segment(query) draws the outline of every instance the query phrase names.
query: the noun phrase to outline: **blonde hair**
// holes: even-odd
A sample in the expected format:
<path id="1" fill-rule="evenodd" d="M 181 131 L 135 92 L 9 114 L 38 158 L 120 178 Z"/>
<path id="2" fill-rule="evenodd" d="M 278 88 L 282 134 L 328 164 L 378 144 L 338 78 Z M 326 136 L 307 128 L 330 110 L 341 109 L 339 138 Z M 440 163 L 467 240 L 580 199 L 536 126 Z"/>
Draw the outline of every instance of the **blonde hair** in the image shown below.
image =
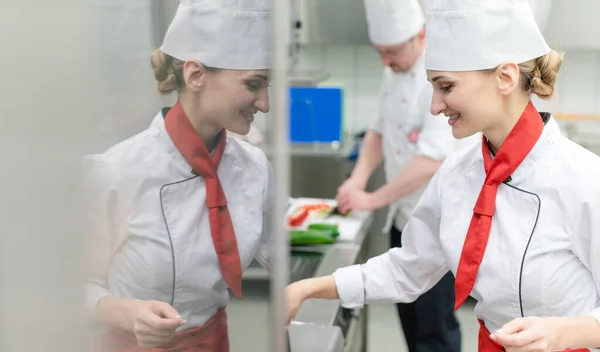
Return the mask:
<path id="1" fill-rule="evenodd" d="M 164 95 L 168 95 L 175 91 L 185 87 L 185 83 L 184 74 L 183 75 L 185 61 L 173 57 L 163 52 L 159 49 L 156 49 L 151 56 L 151 64 L 154 71 L 154 76 L 158 83 L 157 87 L 159 92 Z M 220 68 L 211 67 L 203 64 L 202 65 L 207 72 L 217 72 L 221 70 Z"/>
<path id="2" fill-rule="evenodd" d="M 154 71 L 154 76 L 158 83 L 157 86 L 159 92 L 164 95 L 167 95 L 175 91 L 184 87 L 185 83 L 183 76 L 183 71 L 184 61 L 174 58 L 158 49 L 156 49 L 151 56 L 151 64 Z"/>
<path id="3" fill-rule="evenodd" d="M 549 99 L 555 94 L 555 85 L 558 73 L 561 67 L 563 61 L 564 55 L 552 49 L 548 54 L 532 60 L 519 64 L 522 88 L 526 91 L 535 94 L 542 99 Z"/>

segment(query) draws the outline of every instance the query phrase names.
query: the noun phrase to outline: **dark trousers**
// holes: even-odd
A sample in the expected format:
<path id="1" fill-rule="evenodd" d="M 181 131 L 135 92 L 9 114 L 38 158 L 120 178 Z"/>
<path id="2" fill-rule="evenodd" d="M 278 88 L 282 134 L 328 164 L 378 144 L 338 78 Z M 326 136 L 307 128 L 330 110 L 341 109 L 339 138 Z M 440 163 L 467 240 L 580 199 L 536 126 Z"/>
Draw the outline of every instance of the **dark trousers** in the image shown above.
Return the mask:
<path id="1" fill-rule="evenodd" d="M 454 308 L 455 293 L 453 273 L 449 272 L 435 286 L 411 304 L 398 303 L 397 308 L 408 347 L 409 352 L 459 352 L 461 348 L 461 335 L 459 323 L 455 315 Z M 401 231 L 392 226 L 391 233 L 391 247 L 401 247 Z"/>

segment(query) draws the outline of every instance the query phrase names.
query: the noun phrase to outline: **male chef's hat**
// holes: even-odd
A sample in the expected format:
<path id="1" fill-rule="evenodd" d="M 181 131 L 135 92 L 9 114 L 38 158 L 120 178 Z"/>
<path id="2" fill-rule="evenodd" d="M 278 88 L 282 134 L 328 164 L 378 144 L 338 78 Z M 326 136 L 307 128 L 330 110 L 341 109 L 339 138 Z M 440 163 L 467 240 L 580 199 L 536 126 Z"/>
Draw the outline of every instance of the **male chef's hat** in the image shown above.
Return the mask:
<path id="1" fill-rule="evenodd" d="M 551 50 L 540 32 L 529 4 L 526 0 L 429 0 L 427 18 L 426 69 L 444 71 L 465 71 L 491 69 L 507 61 L 521 63 L 548 54 Z"/>
<path id="2" fill-rule="evenodd" d="M 425 24 L 425 19 L 421 8 L 417 0 L 364 0 L 369 35 L 371 43 L 377 45 L 396 45 L 408 41 L 418 34 Z"/>
<path id="3" fill-rule="evenodd" d="M 270 0 L 181 0 L 175 16 L 165 36 L 161 51 L 171 56 L 184 61 L 195 59 L 209 67 L 228 69 L 256 70 L 269 68 L 271 50 L 270 37 L 269 6 Z"/>

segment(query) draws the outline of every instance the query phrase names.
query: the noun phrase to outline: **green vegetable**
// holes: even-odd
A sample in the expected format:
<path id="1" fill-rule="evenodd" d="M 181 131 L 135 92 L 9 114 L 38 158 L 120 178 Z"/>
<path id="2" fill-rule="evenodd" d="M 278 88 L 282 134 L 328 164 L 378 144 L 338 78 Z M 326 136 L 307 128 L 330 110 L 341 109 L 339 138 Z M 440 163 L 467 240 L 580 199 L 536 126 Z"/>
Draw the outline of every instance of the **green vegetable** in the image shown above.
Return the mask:
<path id="1" fill-rule="evenodd" d="M 327 244 L 331 244 L 335 243 L 335 239 L 331 231 L 323 230 L 316 230 L 310 229 L 305 231 L 297 230 L 289 231 L 290 243 L 292 246 L 297 245 L 312 245 Z"/>
<path id="2" fill-rule="evenodd" d="M 336 206 L 331 213 L 331 215 L 337 215 L 345 217 L 347 217 L 351 216 L 351 211 L 347 211 L 346 213 L 341 213 L 338 207 Z"/>
<path id="3" fill-rule="evenodd" d="M 308 229 L 311 230 L 330 231 L 332 236 L 335 238 L 339 236 L 339 229 L 337 224 L 317 223 L 313 223 L 308 226 Z"/>

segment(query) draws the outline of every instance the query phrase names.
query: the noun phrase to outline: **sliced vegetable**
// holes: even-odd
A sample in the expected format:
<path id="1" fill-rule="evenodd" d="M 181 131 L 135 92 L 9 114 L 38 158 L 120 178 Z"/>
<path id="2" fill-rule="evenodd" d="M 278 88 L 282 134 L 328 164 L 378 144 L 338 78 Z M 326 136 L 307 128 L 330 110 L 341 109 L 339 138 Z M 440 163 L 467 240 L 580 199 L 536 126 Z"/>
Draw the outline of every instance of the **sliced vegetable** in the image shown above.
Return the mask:
<path id="1" fill-rule="evenodd" d="M 298 230 L 294 230 L 289 232 L 290 242 L 291 246 L 298 245 L 311 245 L 328 244 L 332 244 L 336 242 L 333 236 L 331 231 L 317 230 L 310 230 L 302 231 Z"/>
<path id="2" fill-rule="evenodd" d="M 326 203 L 321 203 L 317 204 L 309 204 L 304 206 L 304 208 L 308 209 L 309 211 L 316 210 L 323 210 L 327 209 L 327 210 L 331 208 L 331 205 L 330 205 Z"/>
<path id="3" fill-rule="evenodd" d="M 317 223 L 313 223 L 308 226 L 308 229 L 311 230 L 330 231 L 333 238 L 340 236 L 339 235 L 339 229 L 337 224 Z"/>
<path id="4" fill-rule="evenodd" d="M 338 215 L 342 216 L 347 217 L 351 215 L 351 211 L 347 211 L 346 213 L 341 213 L 338 207 L 337 206 L 333 209 L 332 214 L 333 215 Z"/>
<path id="5" fill-rule="evenodd" d="M 332 207 L 328 204 L 324 203 L 317 204 L 310 204 L 301 206 L 292 213 L 288 218 L 288 222 L 289 226 L 294 227 L 301 226 L 303 222 L 307 219 L 312 212 L 317 212 L 318 215 L 323 215 L 327 214 L 331 211 Z"/>
<path id="6" fill-rule="evenodd" d="M 289 226 L 296 227 L 302 225 L 302 224 L 307 218 L 309 214 L 308 210 L 302 207 L 301 207 L 293 213 L 288 217 L 288 222 Z"/>

